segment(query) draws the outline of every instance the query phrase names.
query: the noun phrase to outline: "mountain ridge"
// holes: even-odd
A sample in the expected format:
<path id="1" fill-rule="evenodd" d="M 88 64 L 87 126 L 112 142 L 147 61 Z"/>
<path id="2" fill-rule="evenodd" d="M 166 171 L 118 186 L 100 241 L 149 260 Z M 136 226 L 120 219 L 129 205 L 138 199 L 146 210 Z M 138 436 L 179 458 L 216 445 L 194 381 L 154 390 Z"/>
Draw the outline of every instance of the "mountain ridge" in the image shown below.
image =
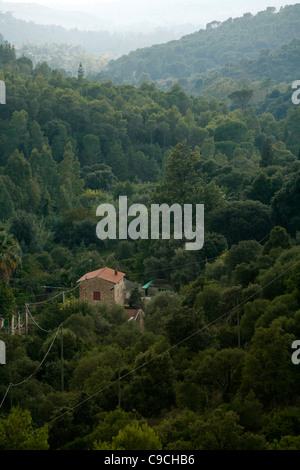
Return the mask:
<path id="1" fill-rule="evenodd" d="M 247 13 L 238 18 L 230 18 L 223 22 L 213 21 L 205 26 L 206 28 L 184 36 L 178 40 L 174 40 L 167 43 L 139 49 L 109 62 L 107 69 L 111 76 L 121 83 L 135 83 L 142 74 L 148 74 L 150 79 L 156 83 L 160 80 L 185 80 L 205 72 L 236 62 L 241 59 L 256 59 L 263 49 L 274 51 L 293 39 L 300 39 L 300 3 L 295 5 L 283 7 L 277 12 L 275 8 L 269 7 L 255 15 Z"/>

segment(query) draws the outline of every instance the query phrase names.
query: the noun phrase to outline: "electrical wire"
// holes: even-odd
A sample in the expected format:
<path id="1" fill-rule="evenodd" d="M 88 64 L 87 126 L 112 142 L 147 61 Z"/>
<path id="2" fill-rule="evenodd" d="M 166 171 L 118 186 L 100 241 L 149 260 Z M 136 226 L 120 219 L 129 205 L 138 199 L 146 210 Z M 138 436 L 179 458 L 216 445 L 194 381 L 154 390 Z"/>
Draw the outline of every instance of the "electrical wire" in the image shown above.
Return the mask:
<path id="1" fill-rule="evenodd" d="M 72 292 L 78 288 L 81 283 L 78 283 L 76 286 L 66 291 L 61 292 L 50 298 L 43 301 L 37 302 L 32 302 L 25 304 L 28 305 L 38 305 L 43 304 L 49 302 L 62 295 L 67 294 L 71 292 Z"/>
<path id="2" fill-rule="evenodd" d="M 169 268 L 164 268 L 164 272 L 165 270 L 169 270 L 184 269 L 182 268 L 198 265 L 219 259 L 221 255 L 217 256 L 203 259 L 192 263 L 188 263 L 184 265 L 173 266 L 167 267 Z M 42 304 L 46 302 L 48 302 L 58 297 L 64 293 L 66 293 L 70 292 L 78 287 L 78 285 L 68 291 L 58 293 L 54 297 L 44 300 L 44 301 L 28 303 L 28 305 L 37 305 Z M 147 271 L 147 274 L 152 275 L 150 274 L 155 274 L 162 271 L 160 269 L 158 270 Z M 263 238 L 263 239 L 258 242 L 260 244 L 270 235 L 271 231 Z M 12 300 L 5 298 L 1 299 L 0 297 L 0 300 L 7 301 L 7 302 Z M 134 272 L 138 274 L 142 274 L 145 272 L 138 272 Z M 17 300 L 24 298 L 23 299 L 28 297 L 22 297 Z M 44 295 L 39 295 L 41 296 L 35 296 L 37 297 L 41 297 Z"/>
<path id="3" fill-rule="evenodd" d="M 259 293 L 263 291 L 263 290 L 295 267 L 300 263 L 300 260 L 299 260 L 283 272 L 274 278 L 265 285 L 228 311 L 224 313 L 217 318 L 183 339 L 177 343 L 171 346 L 161 353 L 158 354 L 158 357 L 162 356 L 170 351 L 175 348 L 184 343 L 193 337 L 216 323 L 233 312 L 233 311 L 249 301 Z M 51 424 L 62 417 L 66 414 L 72 411 L 104 391 L 121 380 L 132 374 L 141 368 L 147 365 L 158 358 L 151 358 L 149 360 L 115 380 L 111 382 L 107 385 L 86 398 L 50 421 L 42 426 L 40 429 Z"/>
<path id="4" fill-rule="evenodd" d="M 57 329 L 55 334 L 47 351 L 41 362 L 39 364 L 35 371 L 23 380 L 17 383 L 10 383 L 7 388 L 4 396 L 0 404 L 0 410 L 2 406 L 10 389 L 10 388 L 19 386 L 25 383 L 29 380 L 35 375 L 42 365 L 46 359 L 51 350 L 56 339 L 58 333 L 62 325 L 60 325 Z"/>
<path id="5" fill-rule="evenodd" d="M 38 328 L 47 333 L 51 333 L 55 331 L 57 332 L 54 336 L 49 348 L 41 362 L 37 368 L 34 373 L 33 373 L 21 382 L 15 384 L 11 383 L 8 386 L 4 396 L 0 404 L 0 410 L 2 406 L 9 391 L 11 387 L 15 387 L 21 385 L 26 382 L 35 375 L 46 359 L 53 345 L 58 333 L 59 329 L 62 328 L 62 324 L 58 326 L 58 327 L 52 330 L 46 330 L 39 325 L 35 320 L 29 309 L 29 305 L 34 305 L 44 303 L 49 301 L 52 300 L 57 297 L 57 295 L 49 299 L 48 299 L 42 302 L 27 304 L 25 304 L 26 311 L 27 311 L 35 324 Z M 78 285 L 71 289 L 63 293 L 66 293 L 64 294 L 74 291 L 81 284 L 78 284 Z"/>
<path id="6" fill-rule="evenodd" d="M 31 313 L 29 307 L 28 309 L 28 304 L 26 304 L 26 309 L 34 323 L 40 330 L 46 333 L 51 333 L 55 331 L 56 331 L 57 328 L 56 328 L 52 330 L 46 330 L 39 325 L 36 321 Z"/>
<path id="7" fill-rule="evenodd" d="M 231 309 L 196 331 L 183 339 L 174 345 L 171 346 L 157 356 L 159 357 L 165 354 L 184 343 L 193 337 L 216 323 L 250 300 L 263 290 L 285 274 L 299 264 L 300 260 L 299 260 L 291 266 L 248 297 Z M 63 326 L 61 325 L 55 330 L 44 330 L 34 319 L 27 305 L 37 305 L 51 301 L 63 293 L 60 293 L 49 299 L 39 302 L 29 304 L 25 304 L 28 312 L 36 325 L 43 331 L 48 333 L 56 331 L 56 333 L 47 352 L 35 372 L 19 383 L 14 384 L 10 383 L 1 402 L 0 407 L 1 408 L 11 387 L 20 386 L 34 376 L 46 359 L 53 345 L 59 330 Z M 116 383 L 130 375 L 136 372 L 136 371 L 154 361 L 157 358 L 152 358 L 110 383 L 67 410 L 63 413 L 49 421 L 48 423 L 42 426 L 42 428 L 52 423 L 66 414 L 72 411 L 86 402 L 104 391 Z M 74 291 L 78 286 L 78 285 L 73 288 L 65 292 L 66 293 Z M 268 237 L 271 232 L 268 233 L 259 243 Z M 220 257 L 218 256 L 210 259 L 216 259 Z M 201 260 L 201 262 L 207 262 L 207 260 Z M 187 265 L 191 267 L 191 264 Z"/>

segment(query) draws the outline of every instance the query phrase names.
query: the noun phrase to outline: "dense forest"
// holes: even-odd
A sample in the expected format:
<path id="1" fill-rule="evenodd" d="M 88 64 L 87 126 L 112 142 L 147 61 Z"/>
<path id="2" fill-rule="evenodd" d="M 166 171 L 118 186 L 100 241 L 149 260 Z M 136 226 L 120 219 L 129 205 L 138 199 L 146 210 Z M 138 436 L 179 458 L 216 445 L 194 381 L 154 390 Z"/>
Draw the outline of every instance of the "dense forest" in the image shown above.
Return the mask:
<path id="1" fill-rule="evenodd" d="M 111 77 L 119 83 L 131 83 L 135 84 L 142 79 L 155 82 L 158 87 L 165 89 L 170 87 L 173 83 L 178 81 L 188 93 L 201 94 L 208 84 L 221 77 L 229 77 L 235 80 L 242 79 L 254 82 L 263 79 L 270 78 L 276 83 L 287 82 L 298 73 L 297 64 L 299 57 L 299 44 L 296 40 L 300 40 L 300 4 L 284 6 L 277 12 L 275 8 L 271 7 L 254 15 L 246 13 L 241 18 L 230 18 L 223 22 L 211 21 L 206 28 L 185 36 L 178 40 L 139 49 L 109 62 L 107 70 Z M 222 101 L 227 97 L 223 94 Z"/>
<path id="2" fill-rule="evenodd" d="M 178 82 L 165 91 L 144 80 L 139 85 L 86 79 L 83 65 L 78 64 L 77 77 L 69 77 L 45 62 L 35 64 L 27 57 L 17 57 L 14 47 L 3 39 L 0 48 L 0 79 L 6 83 L 6 105 L 0 105 L 0 316 L 3 320 L 0 338 L 7 346 L 7 364 L 0 366 L 0 449 L 129 450 L 300 450 L 299 367 L 292 362 L 292 342 L 300 338 L 300 213 L 300 107 L 291 103 L 292 87 L 266 88 L 259 106 L 251 106 L 252 90 L 242 87 L 231 91 L 226 102 L 213 97 L 187 94 Z M 96 236 L 96 206 L 106 202 L 117 206 L 119 195 L 127 195 L 129 203 L 205 204 L 205 246 L 199 251 L 186 251 L 183 240 L 99 240 Z M 104 266 L 123 271 L 128 279 L 142 285 L 153 278 L 169 280 L 173 290 L 155 295 L 146 305 L 138 291 L 133 290 L 128 305 L 145 311 L 144 330 L 125 316 L 123 306 L 78 302 L 77 280 L 86 273 Z M 250 60 L 236 63 L 233 70 L 238 80 L 241 67 L 252 67 L 251 80 L 261 80 L 256 52 L 280 37 L 273 33 L 279 20 L 285 24 L 286 35 L 280 38 L 287 42 L 300 31 L 294 7 L 285 7 L 279 15 L 268 10 L 254 18 L 245 17 L 192 35 L 189 40 L 200 43 L 198 36 L 208 34 L 214 64 L 222 65 L 228 47 L 220 37 L 225 34 L 230 48 L 243 23 L 253 22 Z M 8 334 L 12 314 L 24 314 L 26 307 L 30 314 L 29 334 Z M 272 45 L 273 52 L 265 54 L 276 72 L 277 43 Z M 289 50 L 299 51 L 299 42 L 289 43 Z M 243 41 L 234 41 L 237 47 L 244 48 Z M 212 49 L 218 46 L 219 62 Z"/>

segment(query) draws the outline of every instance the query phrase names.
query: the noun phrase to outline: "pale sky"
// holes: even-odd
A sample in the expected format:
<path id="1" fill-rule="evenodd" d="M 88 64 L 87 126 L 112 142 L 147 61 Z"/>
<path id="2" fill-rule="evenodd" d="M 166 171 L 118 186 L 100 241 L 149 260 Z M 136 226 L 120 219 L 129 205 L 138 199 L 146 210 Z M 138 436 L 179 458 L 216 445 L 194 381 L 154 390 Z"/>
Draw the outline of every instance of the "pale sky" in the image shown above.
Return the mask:
<path id="1" fill-rule="evenodd" d="M 272 0 L 268 1 L 256 0 L 248 1 L 234 0 L 206 0 L 208 2 L 191 0 L 185 0 L 181 2 L 185 9 L 188 10 L 190 4 L 194 6 L 197 3 L 205 8 L 205 4 L 209 9 L 212 4 L 220 9 L 220 13 L 225 7 L 227 11 L 231 9 L 234 10 L 239 9 L 240 11 L 255 12 L 263 10 L 268 6 L 272 6 L 279 8 L 282 6 L 300 3 L 293 1 L 287 2 L 284 0 Z M 132 3 L 131 0 L 57 0 L 8 0 L 9 3 L 35 3 L 46 6 L 65 7 L 81 6 L 83 10 L 87 7 L 91 7 L 93 5 L 109 4 L 118 3 L 128 4 Z M 171 3 L 164 0 L 159 0 L 162 6 L 166 3 Z M 139 2 L 141 6 L 146 0 L 141 0 Z"/>
<path id="2" fill-rule="evenodd" d="M 224 21 L 230 17 L 238 17 L 248 12 L 255 14 L 259 11 L 265 10 L 268 6 L 275 7 L 278 11 L 281 6 L 296 4 L 300 2 L 281 0 L 271 0 L 267 1 L 261 0 L 160 0 L 52 0 L 32 0 L 29 2 L 25 0 L 3 0 L 5 4 L 7 3 L 37 4 L 54 8 L 58 10 L 70 11 L 71 10 L 84 12 L 97 18 L 105 21 L 105 25 L 109 26 L 113 21 L 116 24 L 140 24 L 145 23 L 166 27 L 174 25 L 184 24 L 199 25 L 199 28 L 205 27 L 206 23 L 213 21 L 213 20 Z M 58 16 L 56 23 L 60 21 Z M 14 16 L 18 17 L 16 11 Z"/>

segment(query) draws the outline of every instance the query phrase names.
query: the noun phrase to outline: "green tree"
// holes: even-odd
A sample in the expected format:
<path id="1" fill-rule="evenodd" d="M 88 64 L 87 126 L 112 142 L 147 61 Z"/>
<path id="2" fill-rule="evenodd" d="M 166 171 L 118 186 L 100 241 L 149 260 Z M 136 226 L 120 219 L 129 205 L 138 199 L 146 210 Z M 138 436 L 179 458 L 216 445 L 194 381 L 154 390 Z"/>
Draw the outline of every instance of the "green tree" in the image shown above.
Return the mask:
<path id="1" fill-rule="evenodd" d="M 22 152 L 15 150 L 8 160 L 7 164 L 5 168 L 5 174 L 9 176 L 12 182 L 18 187 L 25 189 L 28 185 L 28 183 L 32 176 L 31 168 L 29 163 L 24 156 Z M 18 168 L 18 171 L 15 169 Z"/>
<path id="2" fill-rule="evenodd" d="M 243 89 L 232 92 L 228 97 L 231 101 L 238 106 L 244 111 L 246 110 L 247 106 L 251 99 L 253 95 L 253 90 L 244 88 Z"/>
<path id="3" fill-rule="evenodd" d="M 202 289 L 197 295 L 194 303 L 194 307 L 198 309 L 203 309 L 204 318 L 206 322 L 210 322 L 216 319 L 221 313 L 220 309 L 220 305 L 222 289 L 220 285 L 217 281 L 212 281 L 205 284 Z"/>
<path id="4" fill-rule="evenodd" d="M 268 77 L 264 79 L 261 83 L 260 87 L 265 90 L 266 94 L 266 97 L 269 93 L 269 91 L 273 83 L 273 79 L 270 77 Z"/>
<path id="5" fill-rule="evenodd" d="M 111 450 L 162 450 L 162 445 L 159 439 L 154 430 L 145 423 L 140 424 L 138 421 L 135 421 L 131 424 L 129 424 L 119 431 L 118 435 L 112 438 L 112 443 L 110 444 L 106 442 L 103 443 L 99 442 L 94 445 L 94 450 L 112 449 Z"/>
<path id="6" fill-rule="evenodd" d="M 250 391 L 247 396 L 244 397 L 239 395 L 234 398 L 229 405 L 229 406 L 234 412 L 238 414 L 239 418 L 239 423 L 246 429 L 252 432 L 256 432 L 260 431 L 263 425 L 264 419 L 264 411 L 263 406 L 260 402 L 255 396 L 254 392 Z"/>
<path id="7" fill-rule="evenodd" d="M 164 182 L 159 183 L 156 187 L 152 202 L 160 203 L 181 204 L 195 203 L 195 201 L 199 201 L 203 195 L 203 190 L 202 183 L 197 172 L 197 166 L 199 162 L 199 156 L 197 153 L 187 146 L 186 141 L 177 145 L 169 155 L 166 160 L 164 172 Z"/>
<path id="8" fill-rule="evenodd" d="M 167 337 L 172 345 L 177 344 L 187 339 L 184 343 L 191 351 L 196 351 L 205 349 L 211 340 L 211 333 L 209 329 L 205 327 L 204 317 L 202 309 L 198 307 L 192 308 L 185 306 L 174 309 L 171 311 L 166 321 L 165 330 Z"/>
<path id="9" fill-rule="evenodd" d="M 195 371 L 190 373 L 195 383 L 208 386 L 212 393 L 219 393 L 223 401 L 229 401 L 232 396 L 234 396 L 238 389 L 241 382 L 241 373 L 245 358 L 245 353 L 242 349 L 234 348 L 225 348 L 219 351 L 211 350 L 203 353 L 199 356 L 200 360 L 195 358 Z"/>
<path id="10" fill-rule="evenodd" d="M 164 409 L 169 409 L 170 405 L 174 404 L 175 398 L 175 393 L 174 389 L 175 381 L 175 373 L 169 353 L 159 355 L 153 349 L 149 349 L 147 352 L 138 354 L 134 366 L 135 371 L 131 382 L 125 390 L 123 400 L 125 409 L 135 409 L 143 416 L 147 417 L 156 416 Z"/>
<path id="11" fill-rule="evenodd" d="M 269 253 L 273 250 L 277 250 L 279 248 L 284 250 L 288 249 L 292 247 L 292 244 L 289 236 L 285 229 L 282 227 L 277 226 L 272 229 L 269 240 L 266 242 L 262 251 L 262 254 L 271 254 Z"/>
<path id="12" fill-rule="evenodd" d="M 214 232 L 223 234 L 226 238 L 229 246 L 243 240 L 255 240 L 260 241 L 270 232 L 272 225 L 270 214 L 270 208 L 257 201 L 247 201 L 241 200 L 229 202 L 226 205 L 216 209 L 212 214 L 209 222 L 210 230 Z"/>
<path id="13" fill-rule="evenodd" d="M 108 153 L 105 159 L 105 163 L 112 168 L 113 173 L 118 179 L 122 181 L 127 181 L 128 167 L 125 155 L 121 144 L 117 141 L 111 145 Z"/>
<path id="14" fill-rule="evenodd" d="M 255 331 L 255 324 L 261 315 L 262 316 L 266 309 L 270 303 L 270 301 L 266 299 L 256 299 L 251 302 L 246 303 L 244 307 L 244 312 L 240 322 L 240 326 L 241 336 L 242 342 L 246 343 L 250 341 Z"/>
<path id="15" fill-rule="evenodd" d="M 71 198 L 71 200 L 75 202 L 78 197 L 82 194 L 83 190 L 84 183 L 81 178 L 80 169 L 80 164 L 77 157 L 74 155 L 71 142 L 68 142 L 65 148 L 63 159 L 58 166 L 58 171 L 61 185 L 68 193 Z"/>
<path id="16" fill-rule="evenodd" d="M 274 194 L 274 190 L 272 182 L 272 179 L 262 172 L 253 182 L 251 190 L 249 195 L 251 199 L 260 201 L 264 204 L 269 205 L 271 199 Z"/>
<path id="17" fill-rule="evenodd" d="M 291 365 L 290 355 L 291 355 L 290 349 L 293 341 L 293 336 L 284 332 L 279 321 L 274 320 L 271 324 L 269 328 L 256 328 L 251 344 L 250 353 L 246 358 L 242 376 L 241 390 L 248 393 L 252 389 L 259 400 L 266 406 L 270 407 L 275 405 L 287 403 L 296 393 L 295 386 L 296 386 Z"/>
<path id="18" fill-rule="evenodd" d="M 232 245 L 230 249 L 226 254 L 224 260 L 227 267 L 229 273 L 231 273 L 238 264 L 245 263 L 249 264 L 256 260 L 261 250 L 261 245 L 257 241 L 253 240 L 244 240 L 236 244 Z"/>
<path id="19" fill-rule="evenodd" d="M 131 292 L 128 302 L 130 308 L 142 308 L 143 306 L 142 296 L 140 291 L 138 288 L 134 288 Z"/>
<path id="20" fill-rule="evenodd" d="M 46 426 L 40 429 L 34 429 L 31 416 L 29 410 L 22 410 L 19 408 L 13 407 L 7 419 L 1 418 L 0 421 L 0 450 L 48 450 L 49 446 L 47 441 L 48 437 L 48 430 Z"/>
<path id="21" fill-rule="evenodd" d="M 17 267 L 21 262 L 21 252 L 20 247 L 17 241 L 6 232 L 0 224 L 0 278 L 7 283 Z"/>
<path id="22" fill-rule="evenodd" d="M 19 243 L 23 251 L 27 251 L 31 249 L 35 250 L 37 248 L 36 243 L 37 242 L 38 226 L 36 216 L 21 210 L 20 211 L 16 211 L 9 221 L 9 231 Z"/>
<path id="23" fill-rule="evenodd" d="M 84 76 L 84 71 L 81 61 L 78 68 L 78 81 L 81 82 L 83 80 Z"/>
<path id="24" fill-rule="evenodd" d="M 265 416 L 262 431 L 269 443 L 270 442 L 279 441 L 282 440 L 283 442 L 285 437 L 293 437 L 291 436 L 299 437 L 300 429 L 299 431 L 300 423 L 300 412 L 298 407 L 292 406 L 275 410 L 272 414 Z"/>
<path id="25" fill-rule="evenodd" d="M 6 184 L 6 178 L 2 175 L 0 175 L 0 220 L 3 221 L 7 221 L 11 216 L 13 212 L 14 208 L 14 204 L 9 191 Z"/>
<path id="26" fill-rule="evenodd" d="M 34 121 L 33 121 L 30 126 L 30 140 L 31 148 L 35 148 L 39 151 L 41 151 L 44 145 L 47 143 L 40 126 L 38 122 Z"/>
<path id="27" fill-rule="evenodd" d="M 246 140 L 248 131 L 247 127 L 245 123 L 241 121 L 230 119 L 226 119 L 218 125 L 215 130 L 214 135 L 214 139 L 216 142 L 229 141 L 238 143 Z"/>
<path id="28" fill-rule="evenodd" d="M 272 140 L 269 138 L 267 138 L 264 143 L 261 156 L 260 166 L 264 168 L 269 166 L 273 164 L 274 157 L 273 153 L 272 144 Z"/>
<path id="29" fill-rule="evenodd" d="M 33 177 L 39 181 L 42 188 L 47 190 L 51 196 L 53 201 L 57 195 L 58 185 L 58 176 L 57 165 L 54 159 L 53 160 L 51 149 L 47 146 L 43 144 L 41 151 L 34 149 L 31 153 L 29 162 L 31 167 Z"/>
<path id="30" fill-rule="evenodd" d="M 272 214 L 272 218 L 275 224 L 285 228 L 292 237 L 294 237 L 300 228 L 300 218 L 298 214 L 298 210 L 300 203 L 300 171 L 297 172 L 286 178 L 282 187 L 275 195 L 271 204 Z"/>
<path id="31" fill-rule="evenodd" d="M 1 300 L 0 307 L 0 316 L 5 318 L 9 317 L 9 315 L 13 313 L 13 310 L 15 306 L 16 301 L 15 300 L 14 291 L 12 288 L 8 288 L 6 282 L 4 282 L 0 281 L 0 296 Z"/>
<path id="32" fill-rule="evenodd" d="M 88 134 L 83 137 L 82 142 L 82 149 L 80 159 L 82 165 L 92 166 L 93 165 L 100 163 L 101 153 L 100 142 L 99 137 L 93 134 Z"/>
<path id="33" fill-rule="evenodd" d="M 20 111 L 14 111 L 10 122 L 9 137 L 10 137 L 9 144 L 9 148 L 11 152 L 15 151 L 17 149 L 22 153 L 27 156 L 28 154 L 28 145 L 30 136 L 28 131 L 28 127 L 29 117 L 27 112 L 23 109 Z"/>
<path id="34" fill-rule="evenodd" d="M 195 448 L 199 450 L 264 450 L 266 447 L 266 443 L 263 437 L 244 431 L 243 427 L 239 423 L 239 418 L 237 414 L 232 411 L 224 411 L 217 407 L 206 420 L 202 419 L 196 421 L 193 427 L 192 437 L 194 442 Z"/>

